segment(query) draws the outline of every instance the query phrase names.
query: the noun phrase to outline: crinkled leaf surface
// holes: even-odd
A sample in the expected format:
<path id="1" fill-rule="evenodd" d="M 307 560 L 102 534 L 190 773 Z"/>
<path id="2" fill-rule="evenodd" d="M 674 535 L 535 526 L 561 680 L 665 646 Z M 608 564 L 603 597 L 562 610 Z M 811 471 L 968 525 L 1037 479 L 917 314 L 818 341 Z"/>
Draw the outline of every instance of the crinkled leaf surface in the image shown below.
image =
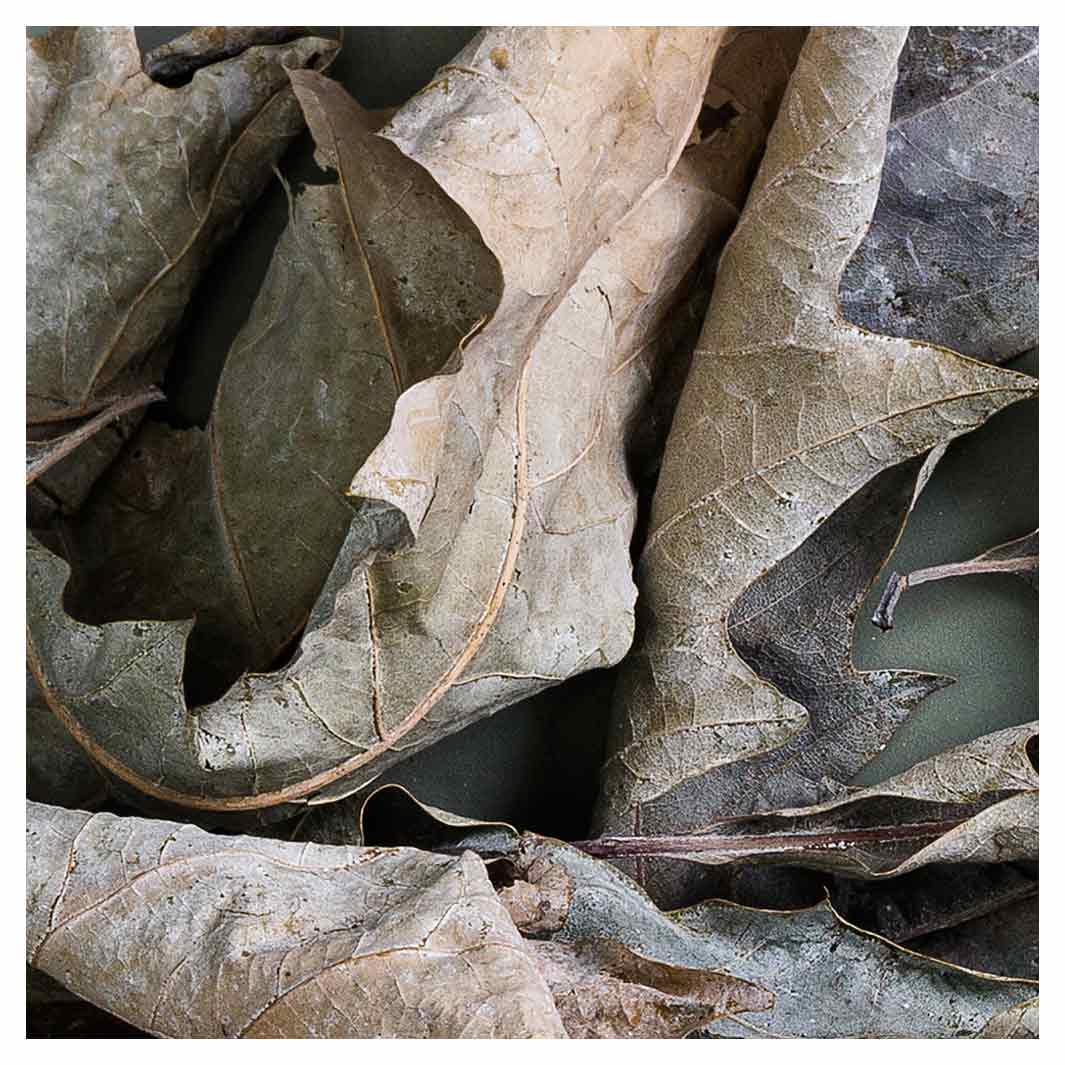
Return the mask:
<path id="1" fill-rule="evenodd" d="M 693 970 L 722 972 L 759 987 L 773 998 L 769 1009 L 715 1022 L 706 1034 L 727 1037 L 773 1036 L 796 1037 L 942 1037 L 975 1035 L 994 1014 L 1033 997 L 1033 983 L 973 972 L 922 957 L 846 923 L 827 903 L 795 913 L 764 911 L 716 901 L 667 914 L 657 909 L 639 887 L 616 868 L 556 841 L 525 834 L 514 862 L 516 882 L 500 893 L 525 934 L 562 944 L 617 944 L 640 957 Z M 545 909 L 534 906 L 536 900 L 553 904 Z"/>
<path id="2" fill-rule="evenodd" d="M 679 1038 L 725 1016 L 771 1008 L 772 996 L 757 986 L 736 979 L 724 972 L 672 965 L 647 959 L 614 942 L 578 944 L 530 941 L 527 948 L 551 990 L 564 1025 L 570 1038 Z"/>
<path id="3" fill-rule="evenodd" d="M 216 246 L 234 231 L 245 209 L 258 197 L 282 153 L 304 124 L 288 80 L 288 70 L 326 61 L 336 52 L 337 42 L 309 37 L 284 45 L 254 47 L 198 73 L 186 87 L 168 90 L 145 75 L 132 27 L 58 28 L 27 41 L 27 421 L 30 434 L 38 440 L 53 426 L 92 416 L 121 398 L 159 380 L 164 365 L 155 353 L 174 331 L 194 285 Z M 88 456 L 79 494 L 58 502 L 76 508 L 113 449 L 103 457 Z"/>
<path id="4" fill-rule="evenodd" d="M 926 696 L 952 682 L 950 678 L 903 670 L 857 671 L 850 654 L 858 610 L 886 555 L 890 552 L 935 462 L 914 459 L 881 473 L 836 511 L 795 551 L 746 590 L 729 613 L 729 637 L 740 656 L 762 678 L 809 711 L 809 726 L 779 748 L 722 766 L 706 776 L 693 778 L 642 810 L 641 832 L 653 835 L 684 833 L 718 818 L 813 803 L 828 797 L 881 751 L 897 727 Z M 642 860 L 627 867 L 661 905 L 674 907 L 710 894 L 697 886 L 701 874 L 689 865 Z"/>
<path id="5" fill-rule="evenodd" d="M 901 53 L 880 196 L 869 232 L 843 275 L 839 296 L 845 317 L 869 329 L 892 335 L 932 341 L 998 363 L 1024 352 L 1038 342 L 1038 195 L 1039 51 L 1037 27 L 995 26 L 991 27 L 913 27 Z"/>
<path id="6" fill-rule="evenodd" d="M 866 878 L 897 876 L 933 862 L 1006 862 L 1038 858 L 1038 774 L 1028 753 L 1039 732 L 1035 724 L 995 732 L 926 760 L 888 781 L 818 805 L 724 820 L 688 836 L 605 837 L 581 845 L 593 853 L 603 856 L 663 855 L 711 865 L 758 861 L 802 865 Z"/>
<path id="7" fill-rule="evenodd" d="M 498 266 L 470 220 L 419 165 L 369 130 L 365 114 L 338 84 L 315 72 L 301 70 L 291 77 L 325 165 L 337 171 L 337 184 L 306 187 L 297 196 L 248 322 L 232 344 L 206 431 L 147 423 L 67 533 L 76 576 L 67 600 L 81 620 L 197 618 L 186 655 L 194 686 L 216 696 L 246 670 L 266 670 L 299 635 L 352 522 L 352 502 L 343 495 L 353 476 L 387 431 L 396 399 L 406 387 L 439 371 L 461 339 L 498 301 Z M 394 539 L 397 531 L 386 521 L 376 540 Z M 371 526 L 364 537 L 366 551 L 376 542 Z"/>
<path id="8" fill-rule="evenodd" d="M 376 850 L 285 843 L 242 836 L 213 836 L 189 825 L 68 810 L 32 803 L 27 806 L 27 958 L 73 991 L 148 1032 L 173 1037 L 559 1037 L 564 1035 L 552 998 L 476 856 L 442 857 L 404 848 Z"/>
<path id="9" fill-rule="evenodd" d="M 461 369 L 410 387 L 399 399 L 390 431 L 356 476 L 354 519 L 292 665 L 275 674 L 246 676 L 218 701 L 189 718 L 178 683 L 188 623 L 118 622 L 99 627 L 76 624 L 59 607 L 66 567 L 35 545 L 30 546 L 30 663 L 53 709 L 104 766 L 148 794 L 192 806 L 223 809 L 260 808 L 311 795 L 338 781 L 347 792 L 399 758 L 476 718 L 584 669 L 616 662 L 630 646 L 634 594 L 627 551 L 635 507 L 624 454 L 626 426 L 644 396 L 661 323 L 704 242 L 724 215 L 696 148 L 662 185 L 692 128 L 719 30 L 509 30 L 484 33 L 385 130 L 465 208 L 503 268 L 504 290 L 497 313 L 463 349 Z M 378 556 L 380 515 L 399 512 L 410 534 Z M 647 198 L 594 257 L 609 228 L 641 197 Z M 569 292 L 558 287 L 591 258 Z M 470 124 L 470 111 L 491 116 Z"/>
<path id="10" fill-rule="evenodd" d="M 780 748 L 808 725 L 807 710 L 758 677 L 736 652 L 727 635 L 728 611 L 749 585 L 803 542 L 817 526 L 876 474 L 975 427 L 997 410 L 1034 392 L 1034 381 L 929 345 L 870 334 L 841 318 L 837 300 L 840 274 L 872 217 L 883 158 L 886 129 L 902 30 L 832 29 L 811 31 L 780 109 L 762 167 L 722 260 L 706 323 L 670 434 L 639 571 L 641 614 L 637 647 L 623 668 L 615 700 L 613 750 L 605 766 L 599 820 L 604 831 L 640 834 L 642 808 L 687 781 L 723 765 Z"/>

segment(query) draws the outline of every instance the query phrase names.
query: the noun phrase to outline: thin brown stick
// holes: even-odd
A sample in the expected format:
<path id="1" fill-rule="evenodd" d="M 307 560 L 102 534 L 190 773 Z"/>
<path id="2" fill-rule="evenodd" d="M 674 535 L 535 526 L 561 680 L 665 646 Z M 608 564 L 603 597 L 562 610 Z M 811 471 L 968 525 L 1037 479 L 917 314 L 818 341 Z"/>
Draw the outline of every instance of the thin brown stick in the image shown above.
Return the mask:
<path id="1" fill-rule="evenodd" d="M 576 842 L 573 846 L 593 856 L 611 859 L 650 856 L 684 857 L 689 855 L 721 853 L 770 854 L 794 851 L 844 849 L 865 844 L 876 844 L 937 837 L 963 824 L 965 819 L 946 820 L 817 833 L 796 833 L 738 836 L 703 834 L 674 836 L 606 837 Z"/>
<path id="2" fill-rule="evenodd" d="M 26 486 L 30 485 L 45 472 L 93 436 L 108 424 L 125 414 L 165 398 L 163 393 L 156 385 L 120 399 L 77 428 L 57 438 L 43 454 L 26 466 Z"/>

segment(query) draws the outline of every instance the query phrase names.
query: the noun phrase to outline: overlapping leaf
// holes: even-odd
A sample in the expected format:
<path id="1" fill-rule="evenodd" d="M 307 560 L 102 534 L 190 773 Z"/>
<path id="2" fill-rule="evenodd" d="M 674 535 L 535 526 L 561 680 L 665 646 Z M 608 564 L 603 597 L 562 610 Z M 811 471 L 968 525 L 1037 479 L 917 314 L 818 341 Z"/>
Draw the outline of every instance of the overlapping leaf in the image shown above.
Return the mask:
<path id="1" fill-rule="evenodd" d="M 901 54 L 880 196 L 870 229 L 843 275 L 839 297 L 846 318 L 876 332 L 935 342 L 995 362 L 1004 361 L 1038 344 L 1038 187 L 1039 51 L 1037 27 L 996 26 L 992 27 L 913 27 Z"/>
<path id="2" fill-rule="evenodd" d="M 280 240 L 248 321 L 232 344 L 206 431 L 146 424 L 68 532 L 76 579 L 67 598 L 76 616 L 94 623 L 120 617 L 171 619 L 196 616 L 186 665 L 200 688 L 219 694 L 245 670 L 267 670 L 299 634 L 352 522 L 352 506 L 343 494 L 355 473 L 388 430 L 396 398 L 405 388 L 439 371 L 463 336 L 493 309 L 498 298 L 498 266 L 472 223 L 423 169 L 386 140 L 371 134 L 365 115 L 338 84 L 310 71 L 293 73 L 293 83 L 319 147 L 320 162 L 337 171 L 337 184 L 307 187 L 293 200 L 291 221 Z M 387 523 L 376 537 L 367 529 L 365 550 L 396 536 Z"/>
<path id="3" fill-rule="evenodd" d="M 839 277 L 871 218 L 878 186 L 901 31 L 833 29 L 811 31 L 780 110 L 759 175 L 722 261 L 707 321 L 671 432 L 640 567 L 641 634 L 618 683 L 611 754 L 605 767 L 599 820 L 605 831 L 639 834 L 646 807 L 685 782 L 723 765 L 778 749 L 808 726 L 808 712 L 753 673 L 736 652 L 727 635 L 727 615 L 746 587 L 801 544 L 817 526 L 876 474 L 975 427 L 1003 406 L 1032 394 L 1035 382 L 929 345 L 872 335 L 846 322 L 837 310 Z"/>
<path id="4" fill-rule="evenodd" d="M 635 506 L 624 458 L 626 425 L 645 394 L 660 324 L 710 231 L 730 221 L 695 153 L 668 175 L 692 127 L 719 30 L 649 31 L 507 30 L 483 34 L 393 121 L 386 134 L 427 169 L 467 212 L 503 268 L 504 289 L 497 313 L 466 346 L 457 372 L 415 384 L 400 396 L 389 433 L 355 477 L 356 515 L 292 664 L 277 674 L 247 676 L 217 702 L 189 717 L 180 692 L 180 670 L 188 623 L 116 622 L 99 628 L 75 623 L 58 606 L 66 567 L 31 544 L 30 663 L 51 706 L 92 754 L 118 776 L 153 796 L 208 809 L 259 808 L 309 796 L 332 784 L 349 790 L 397 759 L 472 720 L 577 671 L 619 660 L 630 642 L 633 592 L 627 551 Z M 391 553 L 377 556 L 381 515 L 403 519 Z M 647 199 L 593 259 L 596 247 L 637 201 Z M 575 287 L 563 288 L 590 257 Z"/>
<path id="5" fill-rule="evenodd" d="M 602 857 L 665 856 L 711 865 L 753 861 L 801 865 L 868 878 L 897 876 L 934 862 L 1005 862 L 1038 858 L 1038 775 L 1029 752 L 1037 740 L 1038 726 L 1029 724 L 992 733 L 931 758 L 881 784 L 857 790 L 822 804 L 724 820 L 687 836 L 604 837 L 582 845 Z"/>
<path id="6" fill-rule="evenodd" d="M 500 892 L 520 930 L 553 943 L 616 944 L 645 959 L 704 972 L 718 970 L 763 989 L 773 998 L 769 1009 L 717 1020 L 705 1033 L 717 1037 L 974 1037 L 996 1013 L 1033 998 L 1033 982 L 989 976 L 922 957 L 848 924 L 827 904 L 792 913 L 764 911 L 716 901 L 668 914 L 657 909 L 635 883 L 612 866 L 557 842 L 525 834 L 514 861 L 516 883 Z M 550 901 L 551 921 L 545 922 L 536 902 Z"/>
<path id="7" fill-rule="evenodd" d="M 245 209 L 258 197 L 280 155 L 304 125 L 288 80 L 288 70 L 325 62 L 336 52 L 336 42 L 308 37 L 285 45 L 255 47 L 200 72 L 183 88 L 169 89 L 153 82 L 143 71 L 132 27 L 58 28 L 27 41 L 27 417 L 29 437 L 39 443 L 160 380 L 167 353 L 160 348 L 176 327 L 194 285 L 214 249 L 234 231 Z M 123 441 L 113 435 L 99 439 L 103 447 L 83 458 L 84 470 L 74 484 L 45 474 L 39 485 L 54 488 L 52 502 L 67 510 L 79 505 L 93 480 Z"/>

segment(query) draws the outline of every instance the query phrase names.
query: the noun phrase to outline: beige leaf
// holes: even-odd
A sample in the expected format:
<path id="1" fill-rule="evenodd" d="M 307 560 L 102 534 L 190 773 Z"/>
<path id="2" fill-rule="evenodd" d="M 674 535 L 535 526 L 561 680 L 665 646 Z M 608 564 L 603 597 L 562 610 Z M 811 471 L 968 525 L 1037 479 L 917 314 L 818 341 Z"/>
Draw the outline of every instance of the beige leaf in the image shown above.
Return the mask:
<path id="1" fill-rule="evenodd" d="M 930 345 L 869 334 L 842 319 L 837 301 L 840 275 L 868 225 L 875 207 L 897 59 L 905 29 L 830 28 L 810 32 L 782 105 L 759 174 L 722 260 L 706 323 L 671 431 L 639 571 L 641 635 L 619 679 L 610 752 L 604 771 L 599 820 L 603 832 L 638 833 L 642 807 L 717 766 L 779 748 L 808 725 L 806 711 L 753 673 L 733 649 L 727 634 L 728 610 L 749 585 L 798 546 L 823 520 L 880 471 L 974 428 L 1007 404 L 1034 394 L 1036 382 Z"/>
<path id="2" fill-rule="evenodd" d="M 152 1034 L 181 1038 L 240 1037 L 561 1037 L 565 1034 L 549 993 L 475 854 L 449 858 L 412 850 L 323 847 L 236 836 L 212 836 L 190 825 L 65 810 L 29 802 L 27 809 L 27 960 L 82 997 Z"/>
<path id="3" fill-rule="evenodd" d="M 113 773 L 150 795 L 202 809 L 256 809 L 364 784 L 387 765 L 493 711 L 577 672 L 619 661 L 630 644 L 634 594 L 628 552 L 636 505 L 625 457 L 626 439 L 663 349 L 663 324 L 707 238 L 731 226 L 735 208 L 716 191 L 704 161 L 714 145 L 699 145 L 668 172 L 691 130 L 720 29 L 701 30 L 509 30 L 484 33 L 392 122 L 386 133 L 434 176 L 465 209 L 501 262 L 504 290 L 497 313 L 461 350 L 461 366 L 409 388 L 398 400 L 390 431 L 356 477 L 354 520 L 291 665 L 275 674 L 250 674 L 190 720 L 179 684 L 187 623 L 137 622 L 84 627 L 60 611 L 64 564 L 31 544 L 31 666 L 51 706 L 85 747 Z M 408 529 L 382 553 L 378 520 L 382 512 L 403 515 Z M 500 72 L 487 45 L 506 49 L 514 61 Z"/>
<path id="4" fill-rule="evenodd" d="M 726 1016 L 772 1008 L 773 996 L 756 986 L 719 971 L 687 968 L 646 959 L 615 942 L 575 945 L 532 941 L 527 948 L 551 990 L 564 1025 L 570 1038 L 679 1038 Z"/>

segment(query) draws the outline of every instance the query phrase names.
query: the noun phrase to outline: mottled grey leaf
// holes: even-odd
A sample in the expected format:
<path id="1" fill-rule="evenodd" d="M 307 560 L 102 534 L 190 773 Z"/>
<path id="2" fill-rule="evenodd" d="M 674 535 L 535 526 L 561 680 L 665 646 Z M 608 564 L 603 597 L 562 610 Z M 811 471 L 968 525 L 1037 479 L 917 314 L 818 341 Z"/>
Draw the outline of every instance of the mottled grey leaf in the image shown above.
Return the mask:
<path id="1" fill-rule="evenodd" d="M 27 804 L 27 959 L 77 994 L 149 1033 L 177 1038 L 258 1037 L 368 1038 L 373 1037 L 562 1037 L 564 1031 L 547 988 L 475 855 L 448 858 L 404 848 L 373 850 L 288 843 L 238 836 L 213 836 L 189 825 L 67 810 L 33 803 Z"/>
<path id="2" fill-rule="evenodd" d="M 710 1026 L 706 1034 L 723 1037 L 954 1037 L 975 1035 L 992 1016 L 1033 996 L 1032 982 L 977 973 L 925 958 L 852 926 L 838 916 L 829 903 L 793 913 L 765 911 L 715 901 L 667 914 L 657 909 L 640 888 L 617 869 L 559 842 L 526 834 L 515 862 L 516 883 L 501 894 L 521 928 L 521 915 L 529 906 L 515 906 L 516 888 L 524 883 L 530 895 L 542 884 L 565 903 L 550 928 L 536 934 L 557 944 L 616 944 L 646 959 L 694 970 L 717 971 L 758 986 L 773 997 L 771 1009 L 721 1020 Z M 565 879 L 567 892 L 559 892 L 559 879 Z"/>
<path id="3" fill-rule="evenodd" d="M 798 865 L 866 878 L 894 877 L 935 862 L 1008 862 L 1038 858 L 1038 774 L 1028 753 L 1039 728 L 1033 724 L 999 731 L 941 753 L 876 786 L 847 790 L 841 797 L 816 805 L 719 820 L 691 834 L 668 836 L 606 836 L 580 844 L 581 848 L 601 857 L 671 857 L 708 865 L 759 862 Z"/>
<path id="4" fill-rule="evenodd" d="M 842 276 L 840 299 L 846 318 L 877 332 L 929 341 L 999 363 L 1028 350 L 1038 342 L 1038 112 L 1038 27 L 996 26 L 990 27 L 913 27 L 900 57 L 881 193 L 869 232 Z"/>

